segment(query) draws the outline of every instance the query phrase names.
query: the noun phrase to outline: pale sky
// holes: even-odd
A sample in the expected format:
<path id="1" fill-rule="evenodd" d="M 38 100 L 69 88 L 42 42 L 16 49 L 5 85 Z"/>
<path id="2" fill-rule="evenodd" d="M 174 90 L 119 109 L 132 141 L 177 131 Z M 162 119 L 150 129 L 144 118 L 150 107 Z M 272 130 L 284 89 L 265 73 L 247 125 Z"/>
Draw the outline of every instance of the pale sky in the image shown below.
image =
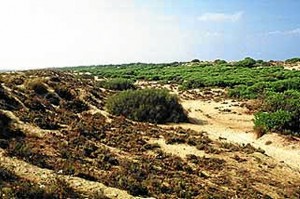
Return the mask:
<path id="1" fill-rule="evenodd" d="M 187 61 L 197 58 L 203 60 L 213 60 L 219 58 L 229 60 L 236 60 L 249 56 L 259 59 L 284 59 L 300 55 L 300 19 L 299 15 L 300 1 L 294 0 L 242 0 L 220 0 L 216 1 L 202 0 L 0 0 L 0 70 L 7 69 L 21 69 L 85 65 L 110 64 L 140 62 L 162 62 Z"/>

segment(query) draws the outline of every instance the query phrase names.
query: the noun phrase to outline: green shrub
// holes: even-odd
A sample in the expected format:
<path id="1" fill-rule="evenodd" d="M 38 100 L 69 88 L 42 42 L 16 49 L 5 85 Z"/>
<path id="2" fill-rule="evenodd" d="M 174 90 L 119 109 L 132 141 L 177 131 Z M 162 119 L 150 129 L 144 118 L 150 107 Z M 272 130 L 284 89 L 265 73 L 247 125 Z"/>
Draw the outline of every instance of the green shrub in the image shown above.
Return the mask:
<path id="1" fill-rule="evenodd" d="M 256 130 L 262 131 L 264 133 L 271 130 L 280 131 L 287 129 L 290 121 L 292 120 L 292 113 L 287 111 L 281 110 L 277 110 L 277 111 L 269 113 L 263 112 L 259 112 L 255 114 L 254 125 Z"/>
<path id="2" fill-rule="evenodd" d="M 300 90 L 300 79 L 299 77 L 297 78 L 291 78 L 283 80 L 277 81 L 270 83 L 270 87 L 273 88 L 271 89 L 277 92 L 283 92 L 287 90 Z"/>
<path id="3" fill-rule="evenodd" d="M 263 105 L 260 112 L 255 115 L 254 123 L 256 127 L 262 128 L 263 131 L 275 130 L 276 131 L 289 131 L 299 135 L 300 123 L 299 119 L 300 117 L 300 105 L 299 101 L 300 97 L 300 92 L 293 90 L 288 90 L 282 93 L 271 92 L 267 92 L 264 101 Z"/>
<path id="4" fill-rule="evenodd" d="M 246 99 L 253 99 L 257 98 L 257 97 L 259 93 L 257 92 L 256 92 L 255 88 L 250 87 L 245 85 L 239 85 L 235 87 L 236 88 L 230 89 L 228 91 L 228 96 L 230 97 Z"/>
<path id="5" fill-rule="evenodd" d="M 186 116 L 182 107 L 179 103 L 177 97 L 169 94 L 167 90 L 163 89 L 162 90 L 156 89 L 146 89 L 142 90 L 130 90 L 121 92 L 115 95 L 110 97 L 107 101 L 106 107 L 111 114 L 118 115 L 122 115 L 130 119 L 138 121 L 150 122 L 155 123 L 180 122 L 187 121 L 187 116 Z"/>
<path id="6" fill-rule="evenodd" d="M 237 61 L 237 65 L 245 67 L 249 67 L 250 68 L 255 66 L 256 62 L 253 58 L 247 57 L 242 60 L 238 62 Z"/>
<path id="7" fill-rule="evenodd" d="M 183 89 L 187 89 L 200 88 L 205 87 L 205 81 L 201 79 L 188 79 L 187 81 L 183 82 L 182 87 Z"/>
<path id="8" fill-rule="evenodd" d="M 243 98 L 246 99 L 254 99 L 265 94 L 266 92 L 273 91 L 275 96 L 277 94 L 275 93 L 283 92 L 289 90 L 300 90 L 300 78 L 298 77 L 296 78 L 292 78 L 281 80 L 270 82 L 258 82 L 250 86 L 243 85 L 239 85 L 233 88 L 234 89 L 229 89 L 228 93 L 229 97 Z"/>
<path id="9" fill-rule="evenodd" d="M 266 92 L 266 96 L 263 108 L 263 111 L 270 112 L 274 112 L 281 109 L 282 110 L 288 111 L 293 113 L 294 114 L 299 114 L 300 116 L 300 105 L 299 101 L 300 97 L 300 92 L 298 91 L 292 90 L 288 90 L 282 93 L 270 92 Z"/>
<path id="10" fill-rule="evenodd" d="M 114 78 L 116 79 L 112 79 L 105 81 L 103 81 L 99 82 L 99 86 L 107 89 L 114 90 L 119 90 L 119 91 L 131 89 L 135 89 L 135 87 L 132 80 L 120 78 Z"/>

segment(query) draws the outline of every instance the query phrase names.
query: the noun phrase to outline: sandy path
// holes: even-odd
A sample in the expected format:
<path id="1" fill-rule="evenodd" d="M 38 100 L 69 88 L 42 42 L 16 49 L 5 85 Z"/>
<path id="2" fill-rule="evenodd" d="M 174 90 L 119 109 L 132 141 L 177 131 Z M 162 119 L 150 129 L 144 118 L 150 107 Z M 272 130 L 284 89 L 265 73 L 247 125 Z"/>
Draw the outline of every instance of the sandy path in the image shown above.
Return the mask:
<path id="1" fill-rule="evenodd" d="M 288 143 L 282 139 L 282 137 L 277 134 L 268 134 L 258 139 L 253 132 L 253 115 L 247 113 L 246 115 L 247 109 L 238 106 L 239 102 L 233 102 L 230 100 L 226 100 L 222 102 L 195 100 L 183 100 L 182 104 L 185 109 L 189 111 L 189 117 L 198 123 L 194 124 L 172 124 L 173 127 L 180 127 L 192 129 L 196 131 L 206 131 L 211 139 L 218 139 L 223 138 L 228 141 L 240 144 L 245 144 L 249 143 L 255 147 L 263 149 L 265 153 L 280 162 L 284 161 L 288 165 L 296 170 L 300 171 L 300 145 L 299 141 L 294 143 Z M 266 145 L 266 141 L 271 141 L 271 144 Z M 170 125 L 166 125 L 165 127 L 170 127 Z"/>

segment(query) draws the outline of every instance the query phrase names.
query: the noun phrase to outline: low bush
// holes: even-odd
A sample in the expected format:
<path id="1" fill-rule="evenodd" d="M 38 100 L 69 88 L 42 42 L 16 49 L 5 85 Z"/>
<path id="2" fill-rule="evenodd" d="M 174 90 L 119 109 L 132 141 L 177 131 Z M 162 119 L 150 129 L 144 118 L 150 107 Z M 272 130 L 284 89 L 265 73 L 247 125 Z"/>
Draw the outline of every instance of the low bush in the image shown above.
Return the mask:
<path id="1" fill-rule="evenodd" d="M 67 110 L 72 111 L 76 113 L 81 113 L 81 112 L 89 110 L 89 106 L 83 101 L 77 98 L 72 101 L 68 101 L 62 105 L 64 106 L 63 107 Z"/>
<path id="2" fill-rule="evenodd" d="M 13 123 L 14 121 L 4 113 L 5 112 L 0 111 L 0 132 L 1 146 L 2 144 L 6 145 L 4 140 L 8 140 L 14 138 L 20 137 L 24 137 L 24 133 L 22 132 L 18 129 L 14 127 Z"/>
<path id="3" fill-rule="evenodd" d="M 57 94 L 55 93 L 48 93 L 45 97 L 49 102 L 50 103 L 54 105 L 58 106 L 60 102 L 60 100 Z"/>
<path id="4" fill-rule="evenodd" d="M 190 62 L 195 63 L 199 63 L 201 61 L 198 59 L 194 59 Z"/>
<path id="5" fill-rule="evenodd" d="M 298 76 L 297 78 L 293 78 L 275 81 L 273 82 L 258 82 L 254 84 L 249 86 L 245 85 L 238 85 L 228 90 L 228 96 L 231 97 L 247 99 L 254 99 L 261 96 L 266 94 L 268 92 L 272 91 L 277 93 L 282 92 L 284 92 L 288 90 L 300 90 L 300 79 Z"/>
<path id="6" fill-rule="evenodd" d="M 227 62 L 225 60 L 217 59 L 215 61 L 214 59 L 214 64 L 226 64 Z"/>
<path id="7" fill-rule="evenodd" d="M 20 103 L 14 98 L 13 98 L 11 94 L 3 88 L 4 87 L 0 85 L 0 109 L 9 110 L 17 110 L 21 108 L 22 107 Z"/>
<path id="8" fill-rule="evenodd" d="M 99 86 L 107 89 L 114 90 L 119 90 L 119 91 L 131 89 L 135 89 L 135 87 L 132 81 L 128 79 L 118 78 L 114 79 L 108 80 L 107 81 L 103 81 L 99 82 Z"/>
<path id="9" fill-rule="evenodd" d="M 252 99 L 256 98 L 258 93 L 256 92 L 251 92 L 250 87 L 245 85 L 239 85 L 235 87 L 236 88 L 230 89 L 228 91 L 228 96 L 230 97 L 239 98 L 248 99 Z"/>
<path id="10" fill-rule="evenodd" d="M 271 130 L 276 131 L 289 131 L 299 135 L 300 124 L 299 120 L 300 116 L 300 103 L 299 105 L 300 92 L 293 90 L 288 90 L 282 93 L 271 92 L 267 92 L 264 101 L 264 103 L 261 109 L 261 112 L 256 113 L 254 121 L 255 127 L 257 129 L 260 131 L 266 132 Z"/>
<path id="11" fill-rule="evenodd" d="M 182 107 L 179 103 L 177 97 L 169 94 L 167 90 L 151 89 L 145 89 L 143 90 L 130 90 L 121 92 L 115 95 L 110 97 L 107 101 L 106 107 L 111 114 L 118 115 L 122 115 L 130 119 L 138 121 L 142 121 L 156 123 L 179 122 L 187 121 L 187 117 Z"/>
<path id="12" fill-rule="evenodd" d="M 250 68 L 255 66 L 256 62 L 253 58 L 247 57 L 242 60 L 238 62 L 237 61 L 237 65 L 244 67 L 249 67 Z"/>
<path id="13" fill-rule="evenodd" d="M 73 100 L 75 97 L 75 91 L 72 90 L 66 87 L 58 87 L 54 89 L 56 90 L 55 91 L 61 98 L 66 100 L 69 101 Z"/>
<path id="14" fill-rule="evenodd" d="M 288 128 L 289 123 L 292 119 L 292 113 L 282 110 L 277 110 L 279 111 L 269 113 L 265 112 L 259 112 L 255 114 L 254 127 L 256 131 L 260 131 L 257 133 L 266 133 L 266 132 L 274 130 L 275 131 L 281 131 L 287 128 Z"/>

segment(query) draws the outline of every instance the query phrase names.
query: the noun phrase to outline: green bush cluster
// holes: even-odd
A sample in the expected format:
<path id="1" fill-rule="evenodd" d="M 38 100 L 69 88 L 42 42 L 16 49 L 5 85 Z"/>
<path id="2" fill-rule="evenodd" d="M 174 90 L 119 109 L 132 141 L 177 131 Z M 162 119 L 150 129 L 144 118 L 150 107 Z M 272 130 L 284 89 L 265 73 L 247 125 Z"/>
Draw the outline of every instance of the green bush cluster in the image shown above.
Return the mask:
<path id="1" fill-rule="evenodd" d="M 300 62 L 300 58 L 299 57 L 296 57 L 288 59 L 284 62 L 289 63 L 295 63 Z"/>
<path id="2" fill-rule="evenodd" d="M 77 72 L 89 72 L 102 78 L 111 78 L 109 79 L 121 78 L 134 81 L 136 80 L 157 81 L 179 84 L 183 89 L 191 89 L 205 87 L 221 87 L 233 89 L 240 85 L 251 86 L 257 83 L 274 82 L 284 80 L 288 80 L 292 78 L 300 78 L 300 71 L 294 71 L 288 70 L 283 67 L 276 66 L 268 67 L 272 63 L 261 60 L 255 60 L 249 57 L 235 63 L 227 63 L 223 60 L 216 60 L 213 62 L 199 62 L 181 63 L 177 62 L 162 64 L 149 64 L 141 63 L 117 65 L 109 65 L 71 68 Z"/>
<path id="3" fill-rule="evenodd" d="M 228 63 L 224 60 L 220 59 L 218 59 L 214 60 L 214 63 L 217 64 L 224 64 Z"/>
<path id="4" fill-rule="evenodd" d="M 222 60 L 216 60 L 213 62 L 197 62 L 181 63 L 177 62 L 165 64 L 146 64 L 142 63 L 119 65 L 84 67 L 73 68 L 73 70 L 80 72 L 89 72 L 100 77 L 107 78 L 124 78 L 134 80 L 142 79 L 143 80 L 153 80 L 165 83 L 175 83 L 179 85 L 181 89 L 191 89 L 207 87 L 221 87 L 227 89 L 229 97 L 244 99 L 254 99 L 259 98 L 265 101 L 265 107 L 273 107 L 272 110 L 264 108 L 256 115 L 256 126 L 262 126 L 265 131 L 273 130 L 282 131 L 280 130 L 296 131 L 299 122 L 297 110 L 299 98 L 295 99 L 295 103 L 283 108 L 283 104 L 290 99 L 281 98 L 281 100 L 270 100 L 272 96 L 286 96 L 292 89 L 295 93 L 300 92 L 300 71 L 286 69 L 282 66 L 274 66 L 274 61 L 267 62 L 262 60 L 255 60 L 247 56 L 245 59 L 234 63 L 227 63 Z M 300 58 L 287 59 L 285 63 L 294 63 L 298 62 Z M 278 118 L 279 116 L 283 117 L 281 122 Z M 280 102 L 280 106 L 275 105 Z"/>
<path id="5" fill-rule="evenodd" d="M 255 129 L 262 132 L 263 133 L 274 130 L 277 131 L 281 131 L 288 127 L 288 125 L 292 118 L 292 114 L 290 112 L 282 110 L 276 110 L 278 111 L 268 113 L 266 112 L 259 112 L 255 114 L 254 125 L 255 125 Z"/>
<path id="6" fill-rule="evenodd" d="M 135 86 L 133 81 L 129 79 L 119 78 L 116 78 L 105 81 L 102 81 L 98 83 L 98 86 L 108 89 L 113 90 L 119 90 L 119 91 L 131 89 L 135 89 Z"/>
<path id="7" fill-rule="evenodd" d="M 264 104 L 261 111 L 255 114 L 254 124 L 256 128 L 260 130 L 265 132 L 273 130 L 274 131 L 285 131 L 292 132 L 299 135 L 300 123 L 300 105 L 299 101 L 300 97 L 300 92 L 293 90 L 288 90 L 282 93 L 268 92 L 264 100 Z"/>
<path id="8" fill-rule="evenodd" d="M 247 57 L 242 60 L 237 62 L 236 64 L 240 66 L 247 67 L 254 67 L 256 63 L 256 62 L 253 58 L 249 57 Z"/>
<path id="9" fill-rule="evenodd" d="M 270 81 L 271 82 L 265 81 L 259 82 L 252 85 L 246 86 L 248 85 L 238 85 L 228 91 L 228 96 L 231 97 L 249 99 L 254 99 L 258 97 L 262 97 L 265 93 L 270 91 L 277 92 L 283 92 L 289 90 L 299 90 L 300 92 L 300 80 L 299 76 L 294 78 L 290 78 L 282 80 Z"/>
<path id="10" fill-rule="evenodd" d="M 129 90 L 121 92 L 112 96 L 108 98 L 106 106 L 108 110 L 111 114 L 118 115 L 122 115 L 130 119 L 137 121 L 149 122 L 153 123 L 182 122 L 187 121 L 187 117 L 181 105 L 180 105 L 176 96 L 169 94 L 167 90 L 153 89 L 145 89 L 143 90 Z"/>

